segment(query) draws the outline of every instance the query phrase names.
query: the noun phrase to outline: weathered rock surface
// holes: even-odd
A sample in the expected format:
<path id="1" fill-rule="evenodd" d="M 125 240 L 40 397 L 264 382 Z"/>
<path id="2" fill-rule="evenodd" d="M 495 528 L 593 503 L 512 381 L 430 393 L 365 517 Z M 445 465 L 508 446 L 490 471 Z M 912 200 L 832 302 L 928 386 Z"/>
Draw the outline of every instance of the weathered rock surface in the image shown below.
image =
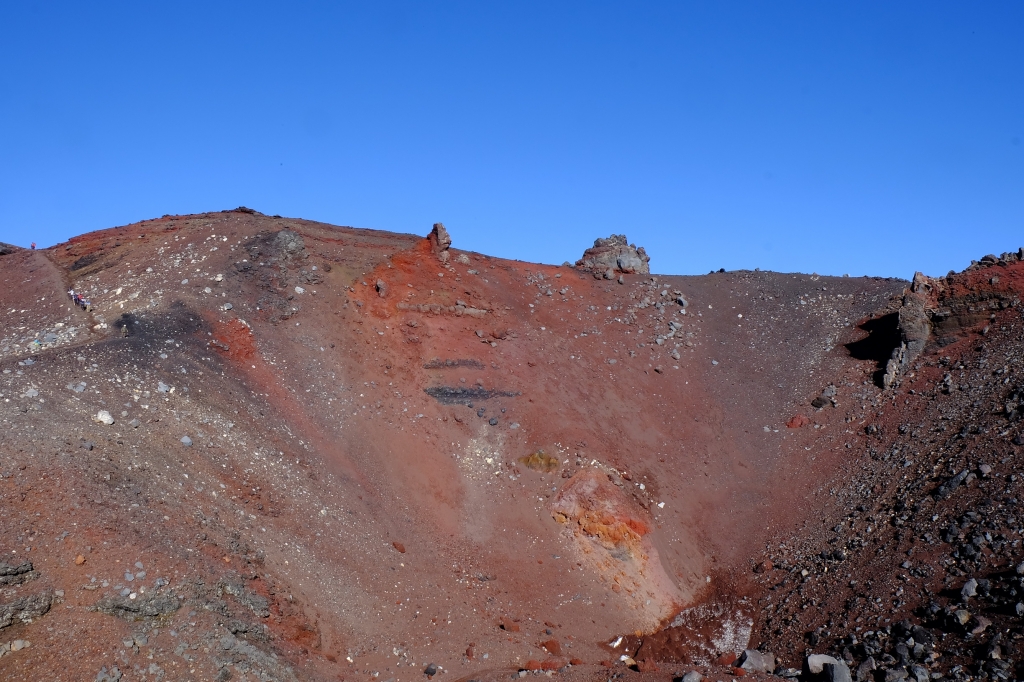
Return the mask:
<path id="1" fill-rule="evenodd" d="M 649 274 L 649 263 L 650 259 L 643 247 L 638 247 L 628 243 L 626 235 L 613 235 L 609 237 L 596 239 L 593 246 L 585 251 L 582 258 L 575 263 L 577 269 L 598 273 L 619 272 L 626 273 Z"/>
<path id="2" fill-rule="evenodd" d="M 0 604 L 0 629 L 19 623 L 28 623 L 44 615 L 50 610 L 53 598 L 52 592 L 44 591 L 33 595 L 26 596 L 5 604 Z"/>

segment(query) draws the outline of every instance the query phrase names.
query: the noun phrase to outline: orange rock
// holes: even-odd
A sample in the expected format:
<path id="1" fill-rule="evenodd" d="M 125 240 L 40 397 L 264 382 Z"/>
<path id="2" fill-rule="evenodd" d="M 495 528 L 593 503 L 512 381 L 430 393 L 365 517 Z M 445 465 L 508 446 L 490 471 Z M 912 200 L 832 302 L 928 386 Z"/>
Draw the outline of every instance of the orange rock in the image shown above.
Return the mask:
<path id="1" fill-rule="evenodd" d="M 84 556 L 80 554 L 75 557 L 74 561 L 75 565 L 76 565 L 80 566 L 84 564 L 86 560 Z"/>
<path id="2" fill-rule="evenodd" d="M 732 666 L 736 662 L 738 658 L 736 654 L 727 652 L 722 654 L 716 659 L 715 664 L 723 666 Z"/>
<path id="3" fill-rule="evenodd" d="M 763 573 L 772 570 L 774 567 L 773 563 L 769 560 L 760 563 L 755 566 L 754 571 L 756 573 Z"/>
<path id="4" fill-rule="evenodd" d="M 546 650 L 552 655 L 557 656 L 561 654 L 561 647 L 559 642 L 554 639 L 550 639 L 540 643 L 540 646 Z"/>
<path id="5" fill-rule="evenodd" d="M 574 666 L 583 665 L 583 663 L 582 659 L 576 658 L 575 657 L 570 659 L 569 663 Z"/>
<path id="6" fill-rule="evenodd" d="M 745 669 L 737 667 L 733 667 L 731 671 L 733 675 L 737 677 L 742 677 L 748 673 Z"/>
<path id="7" fill-rule="evenodd" d="M 524 669 L 528 670 L 533 671 L 541 670 L 541 662 L 534 660 L 530 660 L 525 663 Z"/>
<path id="8" fill-rule="evenodd" d="M 655 662 L 649 659 L 644 659 L 637 662 L 637 668 L 639 672 L 657 672 L 659 669 Z"/>
<path id="9" fill-rule="evenodd" d="M 403 544 L 397 541 L 392 543 L 393 547 L 400 553 L 401 553 L 405 554 L 406 550 Z"/>
<path id="10" fill-rule="evenodd" d="M 803 415 L 794 415 L 786 424 L 787 428 L 800 428 L 807 425 L 811 423 L 810 419 Z"/>
<path id="11" fill-rule="evenodd" d="M 520 630 L 519 625 L 512 621 L 507 619 L 503 619 L 498 626 L 502 629 L 509 632 L 519 632 Z"/>

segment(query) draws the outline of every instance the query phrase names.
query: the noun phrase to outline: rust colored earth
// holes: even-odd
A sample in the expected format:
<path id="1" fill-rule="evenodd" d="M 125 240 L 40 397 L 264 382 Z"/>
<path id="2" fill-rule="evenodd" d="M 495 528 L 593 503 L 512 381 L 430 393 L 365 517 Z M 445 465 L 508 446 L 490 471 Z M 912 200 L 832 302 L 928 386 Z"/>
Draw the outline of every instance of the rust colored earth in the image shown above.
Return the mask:
<path id="1" fill-rule="evenodd" d="M 421 680 L 427 676 L 488 682 L 535 674 L 605 682 L 613 667 L 639 679 L 668 680 L 695 668 L 706 675 L 764 676 L 739 657 L 748 648 L 771 652 L 785 671 L 817 651 L 858 666 L 878 642 L 877 661 L 901 661 L 895 644 L 914 639 L 893 679 L 965 670 L 1005 680 L 1015 673 L 1021 543 L 1017 458 L 1024 439 L 1020 298 L 1024 269 L 1018 253 L 987 257 L 961 273 L 912 281 L 741 271 L 690 277 L 628 273 L 610 280 L 570 267 L 512 261 L 460 250 L 439 227 L 427 238 L 268 216 L 240 210 L 161 218 L 84 235 L 45 250 L 13 250 L 0 257 L 0 632 L 0 679 Z M 69 290 L 92 301 L 88 310 L 73 304 Z M 969 576 L 979 597 L 961 596 Z"/>

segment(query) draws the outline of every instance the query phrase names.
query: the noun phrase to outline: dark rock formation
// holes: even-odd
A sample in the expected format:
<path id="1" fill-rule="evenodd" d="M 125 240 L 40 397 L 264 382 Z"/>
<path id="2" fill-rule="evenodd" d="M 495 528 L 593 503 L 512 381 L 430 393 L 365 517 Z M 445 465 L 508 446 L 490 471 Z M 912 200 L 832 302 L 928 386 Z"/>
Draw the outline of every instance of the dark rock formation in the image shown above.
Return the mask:
<path id="1" fill-rule="evenodd" d="M 605 273 L 609 271 L 626 273 L 649 274 L 649 257 L 643 247 L 637 247 L 633 244 L 628 244 L 626 235 L 613 235 L 608 238 L 599 238 L 595 240 L 593 247 L 586 250 L 581 259 L 576 262 L 576 268 L 593 272 Z"/>

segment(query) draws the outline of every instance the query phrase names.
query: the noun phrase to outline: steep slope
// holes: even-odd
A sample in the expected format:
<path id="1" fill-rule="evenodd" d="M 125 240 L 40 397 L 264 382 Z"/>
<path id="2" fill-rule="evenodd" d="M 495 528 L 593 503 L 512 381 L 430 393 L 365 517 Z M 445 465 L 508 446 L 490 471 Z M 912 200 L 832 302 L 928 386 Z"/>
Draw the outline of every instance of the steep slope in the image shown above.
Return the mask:
<path id="1" fill-rule="evenodd" d="M 828 493 L 850 452 L 852 425 L 836 409 L 814 414 L 814 424 L 795 419 L 823 394 L 843 406 L 877 394 L 870 375 L 884 370 L 893 341 L 864 342 L 863 319 L 900 306 L 906 281 L 742 272 L 685 277 L 624 273 L 618 280 L 571 268 L 508 261 L 451 249 L 437 240 L 275 218 L 243 210 L 155 220 L 81 236 L 44 252 L 19 251 L 0 257 L 5 338 L 0 342 L 0 456 L 2 613 L 12 614 L 2 636 L 32 643 L 0 659 L 4 679 L 74 679 L 103 670 L 110 679 L 415 679 L 431 663 L 451 677 L 496 675 L 526 667 L 561 668 L 572 659 L 579 674 L 592 675 L 613 655 L 602 645 L 621 633 L 653 633 L 683 608 L 711 604 L 715 623 L 686 644 L 692 660 L 746 645 L 757 615 L 749 566 L 779 534 L 835 505 Z M 88 311 L 71 304 L 69 288 L 91 301 Z"/>

